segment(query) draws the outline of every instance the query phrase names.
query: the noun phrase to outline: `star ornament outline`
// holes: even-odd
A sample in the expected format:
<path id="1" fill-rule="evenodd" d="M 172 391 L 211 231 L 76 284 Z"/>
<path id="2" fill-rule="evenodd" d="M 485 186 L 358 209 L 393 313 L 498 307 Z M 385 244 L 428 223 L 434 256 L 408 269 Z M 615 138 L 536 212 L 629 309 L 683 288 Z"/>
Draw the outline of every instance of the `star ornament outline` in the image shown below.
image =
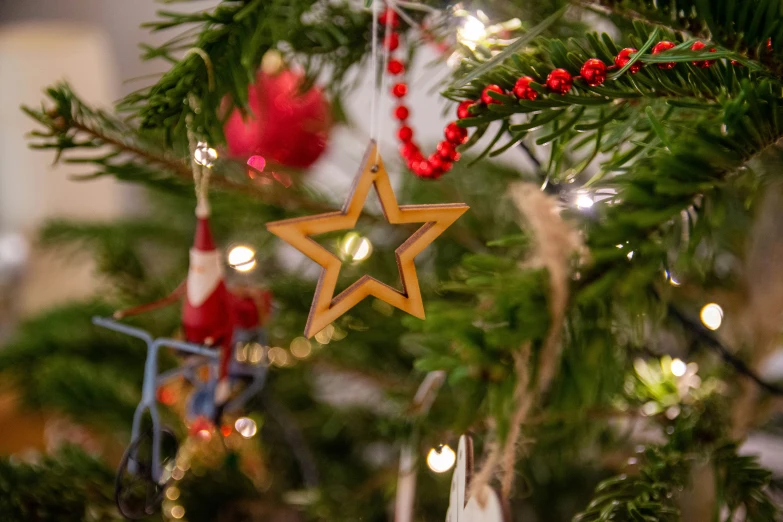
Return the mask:
<path id="1" fill-rule="evenodd" d="M 304 333 L 305 337 L 310 338 L 369 296 L 375 297 L 422 320 L 425 316 L 423 302 L 414 261 L 416 256 L 420 253 L 468 210 L 469 206 L 463 203 L 411 205 L 399 205 L 382 160 L 377 152 L 377 144 L 371 140 L 343 207 L 337 211 L 267 223 L 267 230 L 292 246 L 322 267 Z M 400 224 L 423 223 L 423 225 L 395 250 L 402 292 L 368 275 L 364 275 L 338 295 L 334 295 L 342 262 L 337 256 L 311 238 L 315 235 L 354 228 L 360 216 L 371 186 L 376 190 L 384 216 L 389 224 Z"/>

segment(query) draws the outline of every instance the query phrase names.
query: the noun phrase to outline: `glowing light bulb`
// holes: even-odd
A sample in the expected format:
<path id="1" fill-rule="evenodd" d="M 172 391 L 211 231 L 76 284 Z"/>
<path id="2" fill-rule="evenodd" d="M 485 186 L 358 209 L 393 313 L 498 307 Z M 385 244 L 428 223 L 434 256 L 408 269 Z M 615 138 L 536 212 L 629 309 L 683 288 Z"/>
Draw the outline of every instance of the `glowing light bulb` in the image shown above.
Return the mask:
<path id="1" fill-rule="evenodd" d="M 340 249 L 345 256 L 355 262 L 359 262 L 368 258 L 372 252 L 372 245 L 368 239 L 355 232 L 350 232 L 344 236 L 340 244 Z"/>
<path id="2" fill-rule="evenodd" d="M 298 358 L 303 359 L 309 356 L 312 350 L 310 341 L 303 337 L 298 337 L 291 341 L 290 347 L 290 351 L 293 356 Z"/>
<path id="3" fill-rule="evenodd" d="M 453 467 L 456 461 L 456 453 L 447 445 L 443 445 L 438 448 L 434 448 L 429 451 L 427 458 L 428 467 L 433 471 L 437 473 L 444 473 Z"/>
<path id="4" fill-rule="evenodd" d="M 198 143 L 194 151 L 194 160 L 197 164 L 211 169 L 218 156 L 217 151 L 204 142 L 198 142 Z"/>
<path id="5" fill-rule="evenodd" d="M 166 491 L 166 497 L 171 500 L 176 500 L 179 498 L 180 494 L 180 489 L 175 486 L 170 486 Z"/>
<path id="6" fill-rule="evenodd" d="M 575 202 L 576 207 L 582 210 L 590 209 L 594 204 L 594 200 L 589 194 L 583 193 L 577 196 Z"/>
<path id="7" fill-rule="evenodd" d="M 717 303 L 709 303 L 701 309 L 700 317 L 703 324 L 710 330 L 717 330 L 721 325 L 723 317 L 723 310 Z"/>
<path id="8" fill-rule="evenodd" d="M 180 519 L 185 516 L 185 511 L 184 507 L 180 505 L 177 505 L 171 508 L 171 517 L 176 519 Z"/>
<path id="9" fill-rule="evenodd" d="M 256 266 L 255 251 L 248 247 L 243 245 L 238 245 L 231 249 L 228 254 L 228 264 L 234 269 L 241 272 L 246 272 L 251 270 Z"/>
<path id="10" fill-rule="evenodd" d="M 250 438 L 257 434 L 258 429 L 256 423 L 253 419 L 246 417 L 241 417 L 236 420 L 235 425 L 234 424 L 236 430 L 242 437 L 246 438 Z"/>
<path id="11" fill-rule="evenodd" d="M 486 28 L 483 22 L 474 16 L 468 14 L 465 18 L 463 23 L 457 31 L 457 38 L 460 43 L 472 50 L 475 50 L 477 44 L 487 37 L 487 33 Z"/>
<path id="12" fill-rule="evenodd" d="M 680 377 L 686 374 L 687 369 L 687 365 L 681 360 L 676 358 L 672 360 L 670 368 L 673 375 L 677 377 Z"/>

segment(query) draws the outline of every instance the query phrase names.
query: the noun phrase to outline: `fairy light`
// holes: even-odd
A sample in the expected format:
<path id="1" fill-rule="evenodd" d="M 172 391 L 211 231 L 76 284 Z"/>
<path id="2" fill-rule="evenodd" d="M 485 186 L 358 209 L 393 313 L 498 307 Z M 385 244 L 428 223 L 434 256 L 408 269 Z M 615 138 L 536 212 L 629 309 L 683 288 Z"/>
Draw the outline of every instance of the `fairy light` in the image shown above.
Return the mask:
<path id="1" fill-rule="evenodd" d="M 700 317 L 703 324 L 710 330 L 716 330 L 721 327 L 723 316 L 723 310 L 717 303 L 709 303 L 701 309 Z"/>
<path id="2" fill-rule="evenodd" d="M 252 419 L 248 417 L 239 417 L 235 422 L 234 426 L 237 432 L 244 438 L 248 439 L 252 437 L 256 434 L 258 430 L 256 422 Z"/>
<path id="3" fill-rule="evenodd" d="M 329 343 L 335 336 L 336 330 L 333 324 L 328 324 L 324 329 L 314 335 L 317 342 L 324 345 Z"/>
<path id="4" fill-rule="evenodd" d="M 289 365 L 289 356 L 288 352 L 284 349 L 280 347 L 271 347 L 268 352 L 270 363 L 280 367 L 283 367 Z"/>
<path id="5" fill-rule="evenodd" d="M 487 37 L 487 32 L 485 24 L 475 16 L 471 15 L 465 16 L 461 26 L 457 30 L 457 38 L 460 43 L 471 50 L 475 50 L 477 45 Z"/>
<path id="6" fill-rule="evenodd" d="M 684 376 L 687 370 L 687 366 L 681 359 L 676 358 L 672 360 L 670 367 L 671 372 L 674 376 L 679 377 Z"/>
<path id="7" fill-rule="evenodd" d="M 303 337 L 297 337 L 291 342 L 290 347 L 290 351 L 293 356 L 297 358 L 302 359 L 307 358 L 311 353 L 312 349 L 311 344 L 309 340 Z"/>
<path id="8" fill-rule="evenodd" d="M 179 497 L 181 492 L 180 491 L 176 486 L 170 486 L 166 491 L 166 497 L 170 500 L 177 500 Z"/>
<path id="9" fill-rule="evenodd" d="M 212 168 L 216 159 L 218 158 L 218 154 L 216 150 L 204 142 L 198 142 L 198 143 L 194 151 L 194 160 L 197 164 L 208 168 Z"/>
<path id="10" fill-rule="evenodd" d="M 355 232 L 350 232 L 344 236 L 340 243 L 340 249 L 344 256 L 350 259 L 354 262 L 359 262 L 368 258 L 372 252 L 372 245 L 368 239 Z"/>
<path id="11" fill-rule="evenodd" d="M 180 519 L 184 517 L 185 513 L 185 511 L 184 507 L 180 505 L 177 505 L 171 508 L 171 517 L 176 519 Z"/>
<path id="12" fill-rule="evenodd" d="M 255 251 L 249 247 L 244 245 L 237 245 L 230 250 L 228 254 L 228 263 L 231 268 L 241 272 L 247 272 L 251 270 L 256 266 Z"/>
<path id="13" fill-rule="evenodd" d="M 581 193 L 576 196 L 575 203 L 576 207 L 581 210 L 586 210 L 592 208 L 594 204 L 594 201 L 590 194 L 585 193 Z"/>
<path id="14" fill-rule="evenodd" d="M 447 445 L 443 445 L 437 448 L 432 448 L 427 455 L 427 464 L 430 469 L 436 473 L 444 473 L 453 467 L 456 461 L 456 453 Z"/>

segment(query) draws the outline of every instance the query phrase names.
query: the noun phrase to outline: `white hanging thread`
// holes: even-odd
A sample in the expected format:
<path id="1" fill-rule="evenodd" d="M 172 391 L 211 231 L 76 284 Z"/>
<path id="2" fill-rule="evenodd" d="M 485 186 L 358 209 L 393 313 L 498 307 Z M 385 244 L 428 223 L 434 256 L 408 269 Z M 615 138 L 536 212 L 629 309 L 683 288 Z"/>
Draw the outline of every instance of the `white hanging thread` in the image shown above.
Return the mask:
<path id="1" fill-rule="evenodd" d="M 384 45 L 383 56 L 380 73 L 381 80 L 379 89 L 382 96 L 386 91 L 386 73 L 390 56 L 390 49 L 388 45 Z M 388 37 L 392 34 L 393 26 L 392 24 L 393 20 L 393 16 L 387 16 L 386 19 L 385 30 L 384 34 Z M 383 124 L 385 120 L 384 118 L 377 118 L 378 124 L 376 143 L 377 143 L 382 133 L 384 126 Z M 376 149 L 376 163 L 378 162 L 380 155 L 380 149 L 379 145 Z M 391 9 L 394 5 L 394 0 L 388 0 L 388 4 Z M 378 108 L 379 112 L 383 104 L 382 101 Z"/>
<path id="2" fill-rule="evenodd" d="M 186 121 L 186 128 L 187 132 L 191 167 L 193 174 L 195 191 L 197 203 L 195 213 L 198 218 L 207 218 L 211 214 L 208 198 L 208 189 L 210 174 L 210 169 L 204 165 L 196 161 L 196 150 L 198 146 L 198 142 L 193 131 L 193 119 L 192 114 L 188 114 Z M 193 112 L 197 112 L 197 102 L 194 96 L 190 94 L 189 99 L 189 103 Z"/>
<path id="3" fill-rule="evenodd" d="M 378 118 L 379 117 L 378 104 L 377 60 L 378 36 L 378 0 L 372 0 L 372 24 L 371 47 L 371 73 L 373 80 L 373 86 L 371 94 L 371 107 L 370 134 L 371 140 L 375 140 L 377 148 L 377 136 L 375 132 Z"/>

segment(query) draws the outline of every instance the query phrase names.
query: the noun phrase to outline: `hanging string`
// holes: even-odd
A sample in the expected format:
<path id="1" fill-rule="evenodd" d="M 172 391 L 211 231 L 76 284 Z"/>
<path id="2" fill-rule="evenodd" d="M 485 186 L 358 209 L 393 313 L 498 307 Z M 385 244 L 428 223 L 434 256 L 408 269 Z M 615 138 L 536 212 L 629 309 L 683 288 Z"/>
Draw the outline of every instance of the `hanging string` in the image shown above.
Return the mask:
<path id="1" fill-rule="evenodd" d="M 195 194 L 197 203 L 196 208 L 196 216 L 204 219 L 210 215 L 210 208 L 208 200 L 208 190 L 210 175 L 210 170 L 202 161 L 201 163 L 196 160 L 196 154 L 199 147 L 199 143 L 193 130 L 193 114 L 199 111 L 198 104 L 195 96 L 190 94 L 188 100 L 193 113 L 188 114 L 186 118 L 186 129 L 187 133 L 191 168 L 193 173 Z"/>
<path id="2" fill-rule="evenodd" d="M 371 139 L 375 141 L 377 148 L 378 137 L 376 130 L 377 121 L 379 116 L 378 105 L 379 94 L 378 93 L 378 77 L 377 60 L 378 38 L 378 0 L 372 0 L 372 24 L 371 47 L 371 72 L 373 80 L 371 96 L 371 108 L 370 135 Z"/>
<path id="3" fill-rule="evenodd" d="M 380 77 L 381 77 L 379 89 L 381 94 L 386 92 L 386 80 L 387 76 L 386 71 L 387 69 L 391 51 L 388 45 L 384 45 L 383 58 L 381 66 Z M 380 148 L 379 139 L 382 134 L 384 126 L 385 118 L 377 118 L 378 124 L 376 143 L 378 144 L 376 147 L 376 165 L 380 158 Z M 384 35 L 391 35 L 393 30 L 393 16 L 386 16 L 386 21 Z M 388 7 L 392 9 L 394 8 L 394 0 L 387 0 Z M 382 108 L 383 102 L 381 102 L 378 108 L 378 112 Z"/>

